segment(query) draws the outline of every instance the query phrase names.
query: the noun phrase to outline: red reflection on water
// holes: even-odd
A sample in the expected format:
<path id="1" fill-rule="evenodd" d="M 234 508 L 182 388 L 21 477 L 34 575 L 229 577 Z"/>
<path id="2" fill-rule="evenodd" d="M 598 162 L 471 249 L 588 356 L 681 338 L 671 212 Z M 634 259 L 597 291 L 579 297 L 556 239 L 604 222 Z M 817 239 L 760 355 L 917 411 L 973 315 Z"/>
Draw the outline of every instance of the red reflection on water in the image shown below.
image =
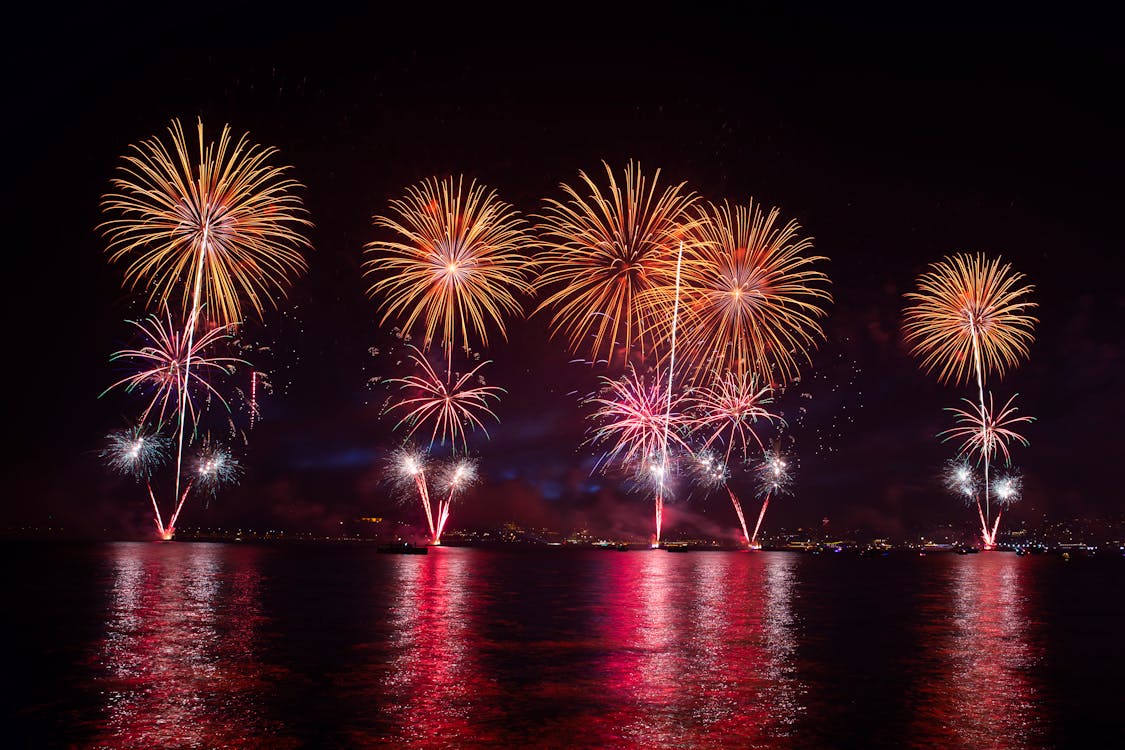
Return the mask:
<path id="1" fill-rule="evenodd" d="M 1038 671 L 1045 654 L 1036 592 L 1031 589 L 1028 561 L 1009 554 L 994 552 L 951 560 L 946 586 L 934 591 L 922 607 L 928 623 L 922 628 L 922 642 L 935 644 L 924 659 L 929 677 L 917 691 L 920 698 L 911 737 L 915 746 L 954 748 L 1006 748 L 1039 747 L 1044 743 L 1045 725 L 1042 711 L 1037 707 L 1043 690 Z"/>
<path id="2" fill-rule="evenodd" d="M 267 725 L 260 703 L 265 676 L 258 654 L 257 640 L 262 618 L 259 601 L 260 575 L 256 550 L 232 551 L 215 545 L 142 543 L 113 545 L 113 581 L 105 634 L 93 656 L 94 668 L 102 673 L 97 686 L 104 699 L 104 720 L 98 723 L 92 744 L 99 747 L 206 747 L 264 745 L 271 747 L 293 747 L 279 736 L 279 727 Z"/>
<path id="3" fill-rule="evenodd" d="M 776 746 L 788 736 L 796 714 L 801 710 L 793 657 L 794 645 L 792 604 L 797 556 L 781 554 L 673 553 L 655 551 L 617 559 L 609 568 L 603 588 L 604 637 L 604 700 L 610 711 L 590 720 L 594 746 L 633 747 Z"/>
<path id="4" fill-rule="evenodd" d="M 485 724 L 504 708 L 496 687 L 478 663 L 483 642 L 479 624 L 482 591 L 487 584 L 471 579 L 481 571 L 473 569 L 470 550 L 435 547 L 425 556 L 393 556 L 394 569 L 388 641 L 364 645 L 385 663 L 369 664 L 344 679 L 362 695 L 371 695 L 371 709 L 378 713 L 374 721 L 351 731 L 352 740 L 361 743 L 394 742 L 410 748 L 496 746 L 496 738 Z"/>

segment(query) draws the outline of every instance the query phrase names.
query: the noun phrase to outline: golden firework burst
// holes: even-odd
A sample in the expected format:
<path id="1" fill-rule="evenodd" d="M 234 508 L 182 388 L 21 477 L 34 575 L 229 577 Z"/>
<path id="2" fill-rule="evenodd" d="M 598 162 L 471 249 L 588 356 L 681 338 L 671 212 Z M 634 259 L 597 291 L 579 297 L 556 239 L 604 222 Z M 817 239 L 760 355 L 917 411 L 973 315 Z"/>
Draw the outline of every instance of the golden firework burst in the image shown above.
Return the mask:
<path id="1" fill-rule="evenodd" d="M 483 347 L 488 345 L 489 326 L 506 338 L 505 318 L 523 313 L 517 295 L 532 293 L 533 240 L 519 214 L 497 197 L 496 193 L 472 180 L 466 187 L 464 177 L 431 178 L 407 189 L 404 199 L 390 201 L 393 216 L 374 216 L 374 226 L 391 231 L 396 239 L 371 241 L 365 248 L 364 274 L 376 277 L 367 293 L 378 300 L 383 322 L 393 317 L 400 318 L 403 329 L 409 332 L 419 322 L 424 330 L 423 350 L 436 339 L 450 352 L 457 338 L 466 351 L 476 338 Z"/>
<path id="2" fill-rule="evenodd" d="M 691 241 L 685 242 L 679 288 L 678 344 L 680 369 L 687 382 L 701 382 L 717 371 L 729 371 L 740 377 L 756 373 L 772 384 L 785 384 L 799 376 L 801 362 L 810 362 L 810 352 L 824 336 L 819 320 L 826 315 L 824 305 L 832 301 L 826 274 L 813 266 L 827 258 L 810 254 L 812 239 L 802 234 L 800 224 L 793 219 L 781 224 L 778 207 L 765 211 L 751 200 L 747 206 L 710 204 L 698 208 L 690 231 Z M 661 341 L 670 338 L 677 289 L 674 278 L 665 277 L 645 295 L 644 308 L 651 312 L 651 327 Z"/>
<path id="3" fill-rule="evenodd" d="M 566 196 L 566 201 L 548 199 L 542 216 L 545 248 L 540 260 L 544 269 L 536 285 L 547 292 L 535 312 L 551 309 L 550 335 L 564 335 L 572 352 L 589 353 L 591 361 L 612 360 L 616 347 L 623 347 L 626 354 L 637 344 L 643 351 L 648 343 L 642 325 L 647 313 L 642 308 L 642 296 L 674 274 L 676 252 L 681 241 L 690 242 L 686 231 L 694 223 L 689 211 L 697 199 L 694 193 L 686 192 L 682 183 L 658 189 L 660 170 L 656 171 L 651 180 L 646 180 L 638 163 L 629 162 L 624 171 L 624 182 L 620 184 L 612 169 L 603 161 L 609 188 L 603 190 L 585 171 L 578 173 L 583 187 L 560 186 Z"/>
<path id="4" fill-rule="evenodd" d="M 1028 356 L 1037 319 L 1028 314 L 1037 304 L 1027 299 L 1034 289 L 1033 285 L 1021 284 L 1024 277 L 998 258 L 990 260 L 983 254 L 958 253 L 932 264 L 917 280 L 917 290 L 904 295 L 913 302 L 904 310 L 904 336 L 926 372 L 937 371 L 939 380 L 957 385 L 970 382 L 974 374 L 981 385 L 987 374 L 994 373 L 1002 377 L 1007 369 L 1015 367 Z"/>
<path id="5" fill-rule="evenodd" d="M 296 190 L 301 184 L 285 176 L 289 168 L 270 164 L 277 149 L 251 144 L 246 135 L 233 142 L 229 126 L 223 126 L 217 141 L 206 142 L 202 121 L 197 122 L 197 137 L 192 148 L 178 119 L 169 125 L 170 146 L 156 136 L 131 146 L 119 169 L 120 175 L 111 181 L 113 191 L 102 198 L 102 209 L 113 217 L 99 227 L 108 240 L 110 262 L 125 261 L 125 284 L 148 291 L 148 305 L 181 303 L 185 318 L 192 319 L 202 309 L 219 325 L 241 322 L 243 298 L 260 317 L 266 301 L 274 302 L 271 292 L 284 294 L 292 278 L 305 270 L 306 262 L 301 250 L 310 246 L 301 230 L 311 226 Z"/>

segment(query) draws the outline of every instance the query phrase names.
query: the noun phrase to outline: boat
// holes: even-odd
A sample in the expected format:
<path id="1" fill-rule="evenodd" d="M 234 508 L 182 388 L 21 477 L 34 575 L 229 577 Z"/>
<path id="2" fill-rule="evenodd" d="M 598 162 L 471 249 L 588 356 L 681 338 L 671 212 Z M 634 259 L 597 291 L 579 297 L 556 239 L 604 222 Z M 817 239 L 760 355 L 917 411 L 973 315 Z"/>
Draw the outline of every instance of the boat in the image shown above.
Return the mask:
<path id="1" fill-rule="evenodd" d="M 382 544 L 377 546 L 377 551 L 381 553 L 410 554 L 428 554 L 428 546 L 417 546 L 411 543 L 405 542 L 400 543 Z"/>
<path id="2" fill-rule="evenodd" d="M 630 549 L 629 545 L 624 543 L 616 545 L 616 550 L 619 551 L 629 551 Z"/>

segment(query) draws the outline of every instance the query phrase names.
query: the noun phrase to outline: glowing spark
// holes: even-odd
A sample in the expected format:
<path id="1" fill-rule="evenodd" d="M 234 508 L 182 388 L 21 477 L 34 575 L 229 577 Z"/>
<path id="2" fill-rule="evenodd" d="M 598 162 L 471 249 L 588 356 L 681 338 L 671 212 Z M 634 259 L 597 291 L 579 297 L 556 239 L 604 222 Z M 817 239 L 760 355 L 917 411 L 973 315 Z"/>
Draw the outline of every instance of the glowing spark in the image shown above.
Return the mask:
<path id="1" fill-rule="evenodd" d="M 155 469 L 159 468 L 168 458 L 168 453 L 171 443 L 169 439 L 158 434 L 147 432 L 141 424 L 133 427 L 111 433 L 106 437 L 110 444 L 100 452 L 100 456 L 106 460 L 107 466 L 116 472 L 147 480 Z"/>
<path id="2" fill-rule="evenodd" d="M 946 488 L 951 492 L 962 497 L 968 503 L 974 502 L 980 489 L 980 481 L 969 462 L 963 459 L 954 459 L 947 462 L 943 480 Z"/>
<path id="3" fill-rule="evenodd" d="M 787 494 L 792 490 L 793 475 L 787 459 L 782 455 L 773 451 L 766 451 L 762 460 L 758 463 L 757 472 L 758 496 L 766 495 Z"/>
<path id="4" fill-rule="evenodd" d="M 1003 506 L 1008 506 L 1020 500 L 1022 496 L 1022 478 L 1017 474 L 1013 473 L 997 477 L 994 481 L 992 486 L 993 494 L 997 501 Z"/>
<path id="5" fill-rule="evenodd" d="M 225 448 L 205 440 L 195 459 L 195 473 L 194 482 L 201 490 L 213 496 L 221 486 L 236 483 L 243 473 L 240 462 Z"/>

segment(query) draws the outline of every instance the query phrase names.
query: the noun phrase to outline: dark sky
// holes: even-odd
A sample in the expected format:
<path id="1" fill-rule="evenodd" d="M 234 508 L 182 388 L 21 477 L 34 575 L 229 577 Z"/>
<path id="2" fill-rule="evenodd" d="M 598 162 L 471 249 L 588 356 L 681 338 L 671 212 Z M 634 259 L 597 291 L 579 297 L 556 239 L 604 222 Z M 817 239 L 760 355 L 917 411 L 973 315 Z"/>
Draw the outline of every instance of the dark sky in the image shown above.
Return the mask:
<path id="1" fill-rule="evenodd" d="M 896 23 L 825 14 L 760 14 L 741 20 L 710 13 L 684 18 L 580 16 L 577 8 L 545 25 L 508 16 L 450 15 L 428 6 L 412 16 L 336 10 L 319 3 L 297 12 L 235 4 L 197 8 L 112 6 L 79 12 L 33 7 L 6 47 L 6 258 L 8 465 L 3 526 L 52 520 L 93 532 L 128 533 L 146 523 L 144 489 L 109 475 L 97 462 L 103 436 L 138 410 L 134 400 L 98 394 L 116 378 L 107 356 L 128 341 L 125 319 L 137 311 L 97 232 L 100 199 L 127 144 L 162 132 L 172 117 L 249 132 L 256 142 L 276 146 L 299 180 L 315 226 L 309 272 L 267 322 L 279 383 L 244 454 L 248 475 L 205 509 L 191 506 L 182 524 L 322 529 L 366 513 L 414 519 L 415 508 L 388 502 L 377 463 L 393 439 L 366 378 L 404 374 L 366 350 L 385 341 L 361 275 L 361 246 L 375 236 L 369 218 L 422 177 L 462 172 L 486 183 L 523 213 L 534 213 L 562 182 L 634 159 L 712 200 L 760 200 L 799 220 L 824 254 L 835 300 L 824 325 L 827 338 L 804 381 L 781 398 L 801 462 L 795 497 L 771 508 L 772 525 L 831 524 L 898 534 L 935 522 L 972 520 L 940 487 L 935 474 L 952 449 L 934 437 L 965 390 L 940 386 L 906 354 L 899 331 L 902 297 L 925 264 L 962 249 L 1002 256 L 1035 283 L 1040 324 L 1029 362 L 993 386 L 1037 418 L 1015 460 L 1025 473 L 1025 498 L 1015 520 L 1123 511 L 1117 475 L 1125 455 L 1118 429 L 1125 414 L 1120 382 L 1124 296 L 1120 282 L 1122 48 L 1105 25 L 1025 24 L 995 17 L 973 25 Z M 490 382 L 508 388 L 491 441 L 475 440 L 485 480 L 459 512 L 463 523 L 584 524 L 642 536 L 650 531 L 650 503 L 590 473 L 577 397 L 595 386 L 595 375 L 547 338 L 542 317 L 510 324 L 510 342 L 493 344 Z M 672 521 L 719 533 L 735 526 L 728 502 L 719 496 L 680 503 Z"/>

